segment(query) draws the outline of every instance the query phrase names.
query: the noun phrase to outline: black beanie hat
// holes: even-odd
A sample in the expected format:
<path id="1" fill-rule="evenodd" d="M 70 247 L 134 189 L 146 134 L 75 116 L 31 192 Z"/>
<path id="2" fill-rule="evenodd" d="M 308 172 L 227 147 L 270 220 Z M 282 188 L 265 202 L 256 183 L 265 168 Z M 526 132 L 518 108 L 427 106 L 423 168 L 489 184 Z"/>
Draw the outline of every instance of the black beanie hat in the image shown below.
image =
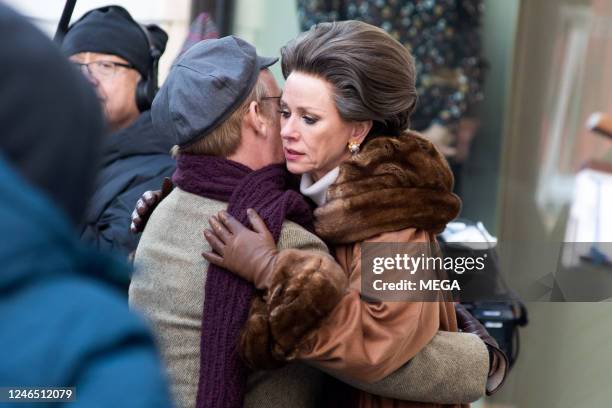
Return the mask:
<path id="1" fill-rule="evenodd" d="M 105 6 L 90 11 L 70 26 L 62 42 L 61 48 L 66 57 L 82 52 L 92 52 L 115 55 L 126 59 L 145 79 L 152 62 L 147 39 L 139 25 L 123 7 L 117 6 Z M 157 25 L 147 25 L 145 27 L 149 33 L 154 46 L 159 50 L 161 56 L 164 52 L 168 38 L 166 32 Z"/>

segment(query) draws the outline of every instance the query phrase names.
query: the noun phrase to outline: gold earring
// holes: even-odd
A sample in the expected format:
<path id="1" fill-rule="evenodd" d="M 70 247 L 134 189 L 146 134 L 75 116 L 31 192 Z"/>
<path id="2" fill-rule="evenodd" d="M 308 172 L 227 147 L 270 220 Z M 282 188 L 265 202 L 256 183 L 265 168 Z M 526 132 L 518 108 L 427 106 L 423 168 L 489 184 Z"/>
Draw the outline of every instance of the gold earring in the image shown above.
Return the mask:
<path id="1" fill-rule="evenodd" d="M 356 155 L 359 152 L 360 148 L 360 144 L 356 142 L 349 142 L 348 145 L 348 149 L 352 155 Z"/>

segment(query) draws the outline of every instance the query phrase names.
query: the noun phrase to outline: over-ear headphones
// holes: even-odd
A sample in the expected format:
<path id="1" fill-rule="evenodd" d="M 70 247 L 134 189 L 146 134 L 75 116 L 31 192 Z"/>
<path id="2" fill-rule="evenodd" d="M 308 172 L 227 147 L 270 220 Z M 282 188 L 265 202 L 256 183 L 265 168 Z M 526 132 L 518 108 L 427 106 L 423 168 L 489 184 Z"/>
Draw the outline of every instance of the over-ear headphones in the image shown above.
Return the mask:
<path id="1" fill-rule="evenodd" d="M 150 62 L 147 76 L 142 78 L 137 85 L 136 92 L 136 103 L 140 112 L 142 112 L 150 109 L 154 98 L 158 90 L 158 64 L 162 53 L 155 45 L 148 30 L 145 26 L 138 24 L 146 38 L 150 57 Z"/>

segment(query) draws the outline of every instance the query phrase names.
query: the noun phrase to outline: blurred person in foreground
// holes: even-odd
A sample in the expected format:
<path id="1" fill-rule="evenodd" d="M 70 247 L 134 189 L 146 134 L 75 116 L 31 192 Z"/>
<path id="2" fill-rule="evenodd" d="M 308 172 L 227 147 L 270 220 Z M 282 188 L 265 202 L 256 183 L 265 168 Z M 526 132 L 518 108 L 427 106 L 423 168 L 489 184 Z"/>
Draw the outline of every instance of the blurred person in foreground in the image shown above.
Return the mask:
<path id="1" fill-rule="evenodd" d="M 164 52 L 168 36 L 158 25 L 143 26 L 136 22 L 124 8 L 117 6 L 105 6 L 90 11 L 70 26 L 62 42 L 61 49 L 80 69 L 94 87 L 103 109 L 108 126 L 112 133 L 106 136 L 103 141 L 101 168 L 96 187 L 85 217 L 82 238 L 103 250 L 113 250 L 125 256 L 133 252 L 137 245 L 139 236 L 129 233 L 130 214 L 134 204 L 143 192 L 159 186 L 164 178 L 170 176 L 174 170 L 175 164 L 170 156 L 171 142 L 156 131 L 151 122 L 150 107 L 157 88 L 158 60 Z"/>
<path id="2" fill-rule="evenodd" d="M 77 239 L 76 226 L 82 221 L 87 201 L 92 191 L 104 125 L 99 105 L 91 88 L 45 36 L 12 10 L 0 4 L 0 52 L 3 62 L 0 68 L 0 126 L 2 130 L 0 141 L 0 230 L 3 238 L 0 244 L 0 319 L 4 327 L 0 339 L 0 387 L 76 387 L 76 401 L 67 405 L 78 407 L 120 407 L 163 408 L 171 406 L 166 383 L 152 339 L 144 323 L 130 312 L 122 294 L 126 288 L 129 276 L 125 265 L 111 258 L 93 252 Z M 50 402 L 43 406 L 60 406 Z"/>
<path id="3" fill-rule="evenodd" d="M 199 42 L 177 61 L 154 102 L 152 110 L 154 125 L 176 141 L 177 170 L 173 177 L 176 187 L 157 207 L 148 221 L 135 256 L 135 271 L 130 288 L 130 305 L 143 311 L 153 324 L 167 365 L 177 403 L 182 407 L 322 407 L 322 388 L 328 378 L 320 371 L 302 364 L 291 364 L 279 370 L 251 372 L 240 359 L 237 348 L 240 332 L 246 322 L 251 298 L 254 305 L 265 306 L 260 293 L 248 282 L 208 263 L 202 256 L 202 230 L 207 227 L 209 218 L 225 208 L 241 220 L 247 220 L 247 207 L 256 208 L 270 225 L 279 248 L 307 250 L 320 255 L 320 268 L 313 271 L 306 292 L 311 291 L 317 310 L 301 321 L 314 323 L 326 315 L 344 293 L 347 279 L 329 254 L 326 246 L 312 231 L 312 212 L 283 162 L 278 106 L 280 89 L 268 69 L 277 59 L 258 57 L 253 46 L 236 37 Z M 397 360 L 401 366 L 375 383 L 357 380 L 350 369 L 336 371 L 335 375 L 368 392 L 397 399 L 435 401 L 470 401 L 484 394 L 489 358 L 484 343 L 472 334 L 439 332 L 410 362 Z M 287 273 L 285 282 L 289 285 L 296 278 Z M 295 336 L 300 338 L 305 333 L 297 331 Z M 315 368 L 322 362 L 310 361 Z M 213 94 L 215 103 L 207 104 Z M 276 298 L 285 298 L 281 290 Z"/>

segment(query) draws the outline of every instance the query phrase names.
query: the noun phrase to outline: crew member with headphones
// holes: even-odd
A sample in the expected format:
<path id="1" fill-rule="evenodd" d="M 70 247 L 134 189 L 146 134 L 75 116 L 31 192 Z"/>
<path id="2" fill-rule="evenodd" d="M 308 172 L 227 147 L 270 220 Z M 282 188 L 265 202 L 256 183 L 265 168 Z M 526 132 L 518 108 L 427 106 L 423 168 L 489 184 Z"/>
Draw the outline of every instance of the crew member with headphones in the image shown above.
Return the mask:
<path id="1" fill-rule="evenodd" d="M 106 6 L 89 11 L 70 26 L 61 43 L 61 50 L 89 80 L 95 88 L 104 112 L 109 132 L 104 142 L 103 157 L 96 191 L 90 203 L 81 237 L 103 250 L 111 250 L 127 256 L 134 251 L 138 243 L 139 236 L 130 233 L 131 213 L 137 200 L 145 191 L 158 189 L 164 178 L 171 176 L 176 165 L 170 155 L 172 141 L 166 139 L 154 129 L 149 110 L 158 88 L 158 62 L 165 49 L 168 37 L 165 31 L 156 25 L 142 26 L 134 20 L 127 10 L 118 6 Z"/>

